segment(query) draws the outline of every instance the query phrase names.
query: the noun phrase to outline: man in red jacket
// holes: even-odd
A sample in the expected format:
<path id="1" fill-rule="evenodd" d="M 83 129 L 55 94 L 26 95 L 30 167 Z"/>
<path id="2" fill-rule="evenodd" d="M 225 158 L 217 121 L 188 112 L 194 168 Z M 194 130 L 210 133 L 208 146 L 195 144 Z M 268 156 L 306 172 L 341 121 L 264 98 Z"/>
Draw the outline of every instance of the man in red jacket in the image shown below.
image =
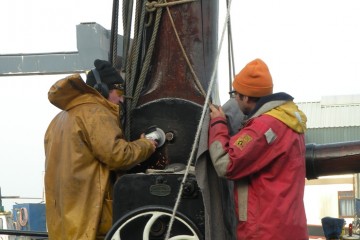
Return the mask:
<path id="1" fill-rule="evenodd" d="M 305 146 L 304 133 L 306 129 L 306 117 L 303 112 L 299 110 L 292 97 L 285 93 L 273 93 L 272 77 L 266 64 L 260 59 L 255 59 L 246 65 L 235 77 L 233 84 L 234 91 L 230 92 L 236 100 L 241 111 L 248 117 L 242 128 L 234 135 L 230 137 L 225 114 L 221 107 L 210 106 L 209 149 L 211 159 L 218 175 L 234 181 L 234 191 L 235 209 L 238 221 L 236 233 L 237 239 L 288 240 L 304 240 L 308 238 L 306 218 L 303 199 L 305 180 Z"/>

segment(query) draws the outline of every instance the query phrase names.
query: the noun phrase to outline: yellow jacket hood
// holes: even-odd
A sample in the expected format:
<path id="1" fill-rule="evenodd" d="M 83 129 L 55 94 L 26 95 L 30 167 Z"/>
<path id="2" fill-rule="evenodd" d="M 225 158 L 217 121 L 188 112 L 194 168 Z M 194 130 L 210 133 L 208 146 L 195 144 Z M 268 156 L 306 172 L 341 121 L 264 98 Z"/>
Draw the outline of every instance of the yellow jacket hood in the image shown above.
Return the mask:
<path id="1" fill-rule="evenodd" d="M 119 110 L 117 105 L 110 102 L 106 99 L 98 92 L 93 88 L 87 85 L 78 73 L 67 77 L 63 79 L 59 80 L 54 84 L 53 84 L 48 93 L 48 98 L 51 103 L 55 106 L 62 110 L 69 110 L 74 107 L 80 104 L 89 103 L 99 103 L 105 106 L 113 111 L 118 112 Z"/>
<path id="2" fill-rule="evenodd" d="M 250 113 L 249 120 L 258 116 L 262 114 L 266 114 L 272 116 L 276 118 L 285 124 L 290 128 L 299 133 L 303 133 L 306 131 L 306 127 L 307 117 L 298 107 L 293 101 L 293 97 L 288 94 L 283 92 L 278 92 L 280 93 L 275 93 L 261 98 L 257 103 L 255 109 Z"/>
<path id="3" fill-rule="evenodd" d="M 281 121 L 289 127 L 295 131 L 299 133 L 304 133 L 306 130 L 306 125 L 307 119 L 306 115 L 302 112 L 294 102 L 290 101 L 284 104 L 277 107 L 273 109 L 266 113 L 264 114 L 270 115 L 276 118 Z"/>

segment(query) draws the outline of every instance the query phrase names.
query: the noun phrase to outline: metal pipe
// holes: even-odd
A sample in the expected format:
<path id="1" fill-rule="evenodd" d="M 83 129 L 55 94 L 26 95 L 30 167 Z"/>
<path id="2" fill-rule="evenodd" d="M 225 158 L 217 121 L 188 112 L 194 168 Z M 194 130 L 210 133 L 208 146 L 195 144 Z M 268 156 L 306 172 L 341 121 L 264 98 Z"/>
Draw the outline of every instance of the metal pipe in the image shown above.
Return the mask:
<path id="1" fill-rule="evenodd" d="M 360 173 L 360 141 L 353 141 L 349 142 L 344 142 L 328 144 L 323 144 L 319 145 L 315 144 L 306 144 L 306 176 L 307 180 L 316 179 L 321 176 L 339 175 L 346 174 L 351 174 Z"/>
<path id="2" fill-rule="evenodd" d="M 0 229 L 0 235 L 7 235 L 24 236 L 39 237 L 43 237 L 47 238 L 48 237 L 48 233 L 46 232 L 32 231 L 28 231 L 12 230 L 8 230 Z"/>

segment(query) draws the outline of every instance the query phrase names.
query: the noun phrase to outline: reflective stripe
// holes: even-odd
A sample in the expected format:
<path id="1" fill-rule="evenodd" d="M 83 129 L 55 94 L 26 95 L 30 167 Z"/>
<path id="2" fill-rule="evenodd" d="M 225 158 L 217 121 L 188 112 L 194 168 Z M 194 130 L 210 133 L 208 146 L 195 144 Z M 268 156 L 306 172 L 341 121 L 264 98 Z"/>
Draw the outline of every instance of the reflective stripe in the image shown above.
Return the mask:
<path id="1" fill-rule="evenodd" d="M 295 116 L 298 120 L 301 124 L 303 121 L 300 113 L 299 112 L 295 112 Z"/>
<path id="2" fill-rule="evenodd" d="M 236 181 L 237 188 L 238 202 L 238 213 L 239 221 L 247 221 L 248 200 L 248 183 L 247 179 L 243 179 Z"/>
<path id="3" fill-rule="evenodd" d="M 218 141 L 216 141 L 212 143 L 209 148 L 210 157 L 213 163 L 213 164 L 218 176 L 220 177 L 224 177 L 225 176 L 227 172 L 227 168 L 228 164 L 230 161 L 229 156 L 225 150 L 224 151 L 222 144 Z"/>
<path id="4" fill-rule="evenodd" d="M 264 134 L 266 138 L 268 144 L 270 144 L 274 142 L 276 140 L 277 136 L 270 127 Z"/>

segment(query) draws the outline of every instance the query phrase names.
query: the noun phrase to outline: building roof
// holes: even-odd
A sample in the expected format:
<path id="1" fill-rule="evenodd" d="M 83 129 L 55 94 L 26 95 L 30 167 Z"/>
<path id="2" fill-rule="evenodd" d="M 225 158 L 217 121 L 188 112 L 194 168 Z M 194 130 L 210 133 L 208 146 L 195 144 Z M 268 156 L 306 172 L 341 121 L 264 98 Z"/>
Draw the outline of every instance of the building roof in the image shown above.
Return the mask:
<path id="1" fill-rule="evenodd" d="M 320 101 L 316 102 L 297 102 L 297 104 L 302 111 L 306 114 L 308 119 L 307 124 L 307 129 L 322 128 L 351 127 L 360 126 L 360 95 L 344 95 L 340 96 L 326 96 L 322 97 Z"/>

